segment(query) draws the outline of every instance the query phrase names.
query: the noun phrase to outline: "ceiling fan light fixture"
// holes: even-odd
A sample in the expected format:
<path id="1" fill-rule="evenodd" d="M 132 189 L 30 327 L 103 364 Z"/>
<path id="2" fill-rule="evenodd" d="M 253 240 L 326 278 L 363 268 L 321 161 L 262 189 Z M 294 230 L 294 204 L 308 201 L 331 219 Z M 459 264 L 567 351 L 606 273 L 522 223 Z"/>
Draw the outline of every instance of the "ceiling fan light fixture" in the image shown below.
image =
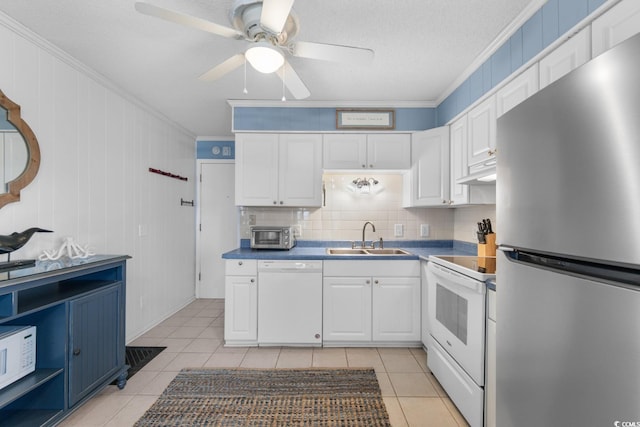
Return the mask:
<path id="1" fill-rule="evenodd" d="M 249 48 L 245 53 L 246 60 L 252 65 L 253 68 L 262 73 L 268 74 L 277 71 L 284 63 L 284 57 L 278 49 L 266 42 L 260 42 Z"/>

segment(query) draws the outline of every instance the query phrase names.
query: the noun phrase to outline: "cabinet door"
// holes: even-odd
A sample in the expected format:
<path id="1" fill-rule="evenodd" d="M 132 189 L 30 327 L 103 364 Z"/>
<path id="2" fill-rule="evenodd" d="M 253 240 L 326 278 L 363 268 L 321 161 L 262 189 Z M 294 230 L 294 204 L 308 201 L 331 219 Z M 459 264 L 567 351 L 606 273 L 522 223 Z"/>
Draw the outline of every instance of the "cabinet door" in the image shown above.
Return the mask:
<path id="1" fill-rule="evenodd" d="M 539 78 L 538 65 L 536 64 L 531 67 L 519 75 L 496 93 L 496 107 L 497 117 L 499 117 L 538 91 L 539 85 Z"/>
<path id="2" fill-rule="evenodd" d="M 467 185 L 457 184 L 457 179 L 468 176 L 467 139 L 467 117 L 466 115 L 450 125 L 451 164 L 451 180 L 450 184 L 451 192 L 450 196 L 451 204 L 456 205 L 469 204 L 469 189 Z"/>
<path id="3" fill-rule="evenodd" d="M 591 46 L 590 27 L 586 27 L 550 53 L 539 62 L 540 74 L 540 88 L 544 88 L 576 68 L 590 60 L 591 56 Z"/>
<path id="4" fill-rule="evenodd" d="M 69 369 L 69 406 L 72 406 L 115 373 L 123 366 L 125 354 L 123 284 L 117 284 L 89 295 L 73 300 L 69 303 L 69 326 L 70 342 L 68 351 Z"/>
<path id="5" fill-rule="evenodd" d="M 386 277 L 380 278 L 374 277 L 372 286 L 373 290 L 373 311 L 372 315 L 373 323 L 372 337 L 374 341 L 384 341 L 388 342 L 395 341 L 401 342 L 406 341 L 421 341 L 420 297 L 421 298 L 419 277 L 405 278 Z"/>
<path id="6" fill-rule="evenodd" d="M 408 134 L 371 134 L 367 136 L 367 167 L 377 169 L 410 169 L 411 165 L 411 136 Z"/>
<path id="7" fill-rule="evenodd" d="M 278 134 L 237 134 L 235 143 L 236 151 L 235 178 L 235 205 L 254 206 L 273 206 L 278 204 Z"/>
<path id="8" fill-rule="evenodd" d="M 411 135 L 412 167 L 411 206 L 441 206 L 448 203 L 450 190 L 449 161 L 449 127 L 441 127 L 434 129 L 415 133 Z"/>
<path id="9" fill-rule="evenodd" d="M 323 169 L 358 169 L 367 167 L 367 136 L 364 134 L 325 134 L 323 137 Z"/>
<path id="10" fill-rule="evenodd" d="M 487 326 L 486 375 L 487 377 L 485 383 L 485 427 L 496 427 L 496 322 L 492 320 L 487 320 Z"/>
<path id="11" fill-rule="evenodd" d="M 640 32 L 640 2 L 637 0 L 623 0 L 601 16 L 592 22 L 592 56 L 595 57 L 619 43 Z"/>
<path id="12" fill-rule="evenodd" d="M 480 164 L 495 156 L 496 138 L 496 96 L 492 96 L 468 112 L 468 166 Z"/>
<path id="13" fill-rule="evenodd" d="M 371 309 L 372 305 L 371 286 L 371 277 L 325 277 L 323 281 L 323 341 L 371 341 Z"/>
<path id="14" fill-rule="evenodd" d="M 225 341 L 256 342 L 257 338 L 257 278 L 254 276 L 226 276 L 225 281 Z"/>
<path id="15" fill-rule="evenodd" d="M 321 206 L 322 202 L 322 135 L 316 134 L 284 134 L 280 136 L 279 149 L 279 176 L 278 205 L 293 206 Z"/>

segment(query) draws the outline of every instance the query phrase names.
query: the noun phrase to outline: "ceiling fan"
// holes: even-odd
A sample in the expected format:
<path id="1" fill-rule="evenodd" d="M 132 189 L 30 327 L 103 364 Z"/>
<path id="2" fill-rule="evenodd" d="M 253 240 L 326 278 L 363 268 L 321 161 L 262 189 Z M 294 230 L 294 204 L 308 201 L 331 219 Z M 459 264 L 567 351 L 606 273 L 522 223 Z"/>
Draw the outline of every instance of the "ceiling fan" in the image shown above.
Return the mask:
<path id="1" fill-rule="evenodd" d="M 249 42 L 250 46 L 242 53 L 236 54 L 200 76 L 199 80 L 210 81 L 218 79 L 248 62 L 257 70 L 264 73 L 276 72 L 295 99 L 304 99 L 310 95 L 309 90 L 286 59 L 285 55 L 297 57 L 352 63 L 369 63 L 373 58 L 374 50 L 355 47 L 293 40 L 299 29 L 299 21 L 292 7 L 295 0 L 234 0 L 229 14 L 229 18 L 234 28 L 226 27 L 204 19 L 184 14 L 143 2 L 136 2 L 135 7 L 138 12 L 172 22 L 206 31 L 220 36 Z"/>

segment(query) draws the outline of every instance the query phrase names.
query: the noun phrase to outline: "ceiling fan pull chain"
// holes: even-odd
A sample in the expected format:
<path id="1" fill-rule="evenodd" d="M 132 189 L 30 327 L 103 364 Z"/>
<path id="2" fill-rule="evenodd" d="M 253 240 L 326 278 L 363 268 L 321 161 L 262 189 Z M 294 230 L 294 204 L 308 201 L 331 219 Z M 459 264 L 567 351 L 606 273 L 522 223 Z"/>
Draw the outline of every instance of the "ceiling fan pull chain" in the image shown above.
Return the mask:
<path id="1" fill-rule="evenodd" d="M 286 68 L 283 64 L 282 69 L 282 94 L 283 92 L 282 99 L 281 99 L 283 102 L 286 101 L 285 92 L 285 84 L 286 72 Z"/>
<path id="2" fill-rule="evenodd" d="M 246 94 L 248 93 L 246 85 L 247 79 L 247 63 L 246 56 L 244 56 L 244 86 L 243 93 Z"/>

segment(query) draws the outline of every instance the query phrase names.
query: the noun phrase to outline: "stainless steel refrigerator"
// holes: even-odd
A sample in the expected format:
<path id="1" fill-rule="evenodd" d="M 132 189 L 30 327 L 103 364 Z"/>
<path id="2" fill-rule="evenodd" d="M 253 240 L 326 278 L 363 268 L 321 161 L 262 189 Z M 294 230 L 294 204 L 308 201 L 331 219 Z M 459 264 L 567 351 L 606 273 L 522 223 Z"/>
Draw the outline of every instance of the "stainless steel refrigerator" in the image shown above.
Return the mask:
<path id="1" fill-rule="evenodd" d="M 498 119 L 497 218 L 500 249 L 497 268 L 497 427 L 588 426 L 601 427 L 640 426 L 640 34 L 613 48 L 537 93 Z"/>

